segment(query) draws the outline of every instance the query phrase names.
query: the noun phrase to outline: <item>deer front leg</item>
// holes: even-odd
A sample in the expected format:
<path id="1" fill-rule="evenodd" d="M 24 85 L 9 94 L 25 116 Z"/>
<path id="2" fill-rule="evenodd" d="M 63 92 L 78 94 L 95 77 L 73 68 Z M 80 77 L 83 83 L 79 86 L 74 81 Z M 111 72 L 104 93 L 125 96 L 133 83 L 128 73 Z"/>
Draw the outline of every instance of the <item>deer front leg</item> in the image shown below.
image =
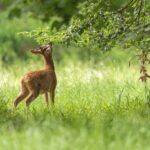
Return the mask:
<path id="1" fill-rule="evenodd" d="M 53 105 L 54 105 L 55 93 L 54 89 L 53 91 L 50 92 L 50 97 L 52 104 Z"/>
<path id="2" fill-rule="evenodd" d="M 45 96 L 45 100 L 48 107 L 49 104 L 48 97 L 48 93 L 46 91 Z"/>
<path id="3" fill-rule="evenodd" d="M 53 74 L 52 79 L 52 81 L 50 87 L 50 97 L 52 105 L 54 105 L 55 95 L 55 90 L 57 82 L 55 74 Z"/>

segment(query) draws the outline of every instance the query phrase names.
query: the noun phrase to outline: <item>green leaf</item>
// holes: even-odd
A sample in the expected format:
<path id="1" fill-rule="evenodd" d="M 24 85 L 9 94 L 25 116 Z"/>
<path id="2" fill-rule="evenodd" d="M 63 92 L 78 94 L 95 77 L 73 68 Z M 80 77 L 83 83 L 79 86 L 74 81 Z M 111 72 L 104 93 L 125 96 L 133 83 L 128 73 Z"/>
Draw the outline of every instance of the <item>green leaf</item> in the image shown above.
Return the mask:
<path id="1" fill-rule="evenodd" d="M 130 0 L 110 0 L 111 3 L 113 8 L 116 9 L 118 9 L 122 7 L 127 4 Z"/>
<path id="2" fill-rule="evenodd" d="M 17 7 L 13 8 L 9 13 L 8 18 L 12 19 L 12 18 L 16 17 L 20 17 L 21 15 L 21 9 Z"/>

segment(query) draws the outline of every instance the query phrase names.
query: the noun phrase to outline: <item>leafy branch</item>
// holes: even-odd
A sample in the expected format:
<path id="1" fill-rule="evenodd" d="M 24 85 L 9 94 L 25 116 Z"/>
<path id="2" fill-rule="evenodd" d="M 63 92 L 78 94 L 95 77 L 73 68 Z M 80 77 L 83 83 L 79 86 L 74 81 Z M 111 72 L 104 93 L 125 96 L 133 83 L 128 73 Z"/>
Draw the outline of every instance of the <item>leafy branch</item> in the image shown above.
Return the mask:
<path id="1" fill-rule="evenodd" d="M 79 7 L 78 14 L 71 19 L 69 26 L 64 26 L 58 30 L 54 28 L 39 29 L 29 32 L 24 32 L 25 35 L 35 39 L 39 44 L 44 43 L 51 40 L 55 44 L 64 44 L 68 45 L 75 44 L 79 46 L 87 46 L 95 48 L 96 47 L 104 51 L 109 50 L 116 45 L 116 43 L 121 45 L 127 47 L 134 45 L 134 46 L 138 46 L 143 49 L 149 49 L 148 37 L 149 31 L 145 31 L 144 28 L 150 28 L 145 26 L 149 24 L 150 18 L 150 14 L 149 10 L 150 4 L 145 0 L 130 0 L 123 8 L 122 4 L 119 9 L 114 7 L 110 1 L 100 0 L 102 1 L 96 0 L 89 0 L 80 4 Z"/>

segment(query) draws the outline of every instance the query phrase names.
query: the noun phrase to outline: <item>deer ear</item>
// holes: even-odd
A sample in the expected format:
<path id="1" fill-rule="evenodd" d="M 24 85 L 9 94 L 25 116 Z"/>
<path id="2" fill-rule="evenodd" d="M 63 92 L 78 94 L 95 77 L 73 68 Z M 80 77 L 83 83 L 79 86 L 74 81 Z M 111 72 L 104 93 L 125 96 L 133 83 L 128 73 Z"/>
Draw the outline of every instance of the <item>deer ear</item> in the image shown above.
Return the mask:
<path id="1" fill-rule="evenodd" d="M 48 42 L 48 45 L 51 46 L 52 46 L 52 42 Z"/>
<path id="2" fill-rule="evenodd" d="M 45 51 L 46 54 L 51 54 L 52 52 L 52 50 L 49 46 Z"/>

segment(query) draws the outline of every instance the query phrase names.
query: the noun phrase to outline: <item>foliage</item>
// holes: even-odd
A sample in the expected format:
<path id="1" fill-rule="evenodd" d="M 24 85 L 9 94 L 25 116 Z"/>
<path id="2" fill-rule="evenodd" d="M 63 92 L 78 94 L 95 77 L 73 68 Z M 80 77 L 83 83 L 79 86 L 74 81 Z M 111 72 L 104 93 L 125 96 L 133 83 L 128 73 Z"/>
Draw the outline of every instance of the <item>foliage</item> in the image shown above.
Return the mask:
<path id="1" fill-rule="evenodd" d="M 56 17 L 60 19 L 55 21 L 55 26 L 59 27 L 60 25 L 60 23 L 68 23 L 72 15 L 76 13 L 76 11 L 77 7 L 76 7 L 78 3 L 84 1 L 82 0 L 60 0 L 62 1 L 56 0 L 24 0 L 20 1 L 15 1 L 9 5 L 8 5 L 10 10 L 9 11 L 9 18 L 20 17 L 24 15 L 25 14 L 29 14 L 29 16 L 43 21 L 43 22 L 47 22 L 53 18 L 54 17 Z"/>
<path id="2" fill-rule="evenodd" d="M 63 27 L 57 32 L 57 30 L 50 28 L 43 28 L 31 31 L 22 33 L 37 40 L 38 43 L 44 43 L 50 40 L 57 44 L 61 43 L 69 45 L 72 44 L 76 44 L 79 46 L 86 46 L 94 48 L 98 48 L 104 51 L 111 50 L 114 46 L 119 44 L 125 47 L 128 47 L 132 45 L 136 46 L 139 49 L 149 50 L 150 44 L 149 46 L 150 41 L 149 36 L 150 32 L 150 28 L 149 24 L 150 20 L 150 2 L 145 0 L 122 0 L 120 1 L 116 0 L 111 1 L 101 0 L 102 1 L 96 0 L 89 0 L 85 1 L 79 5 L 78 14 L 72 17 L 71 21 L 69 26 Z"/>
<path id="3" fill-rule="evenodd" d="M 20 59 L 27 58 L 27 54 L 26 51 L 32 47 L 32 48 L 37 45 L 36 42 L 26 37 L 22 37 L 17 34 L 17 33 L 22 31 L 25 30 L 29 31 L 39 26 L 43 26 L 44 28 L 44 24 L 40 21 L 29 18 L 26 16 L 23 17 L 18 19 L 16 18 L 15 18 L 12 20 L 8 20 L 7 17 L 7 12 L 4 12 L 0 14 L 1 21 L 0 19 L 0 43 L 1 47 L 0 52 L 0 63 L 1 61 L 4 63 L 12 64 L 15 59 Z"/>
<path id="4" fill-rule="evenodd" d="M 20 77 L 31 70 L 43 67 L 43 62 L 39 61 L 35 62 L 36 61 L 22 63 L 22 61 L 7 68 L 0 67 L 0 116 L 0 149 L 31 150 L 35 149 L 39 150 L 43 149 L 47 150 L 51 149 L 53 150 L 57 149 L 62 150 L 86 150 L 113 149 L 118 150 L 122 149 L 122 144 L 124 150 L 135 150 L 140 149 L 145 150 L 149 149 L 150 127 L 149 117 L 150 113 L 148 105 L 146 105 L 146 97 L 144 85 L 137 80 L 137 69 L 133 67 L 129 70 L 128 65 L 120 66 L 119 61 L 114 65 L 110 58 L 113 59 L 113 55 L 108 57 L 109 65 L 107 65 L 103 62 L 94 66 L 87 63 L 84 64 L 79 61 L 74 62 L 71 60 L 66 65 L 62 64 L 61 65 L 55 64 L 58 77 L 58 83 L 56 95 L 56 104 L 54 108 L 46 107 L 43 95 L 39 96 L 32 104 L 29 110 L 27 110 L 23 101 L 16 110 L 13 110 L 13 102 L 16 96 L 19 92 L 19 87 Z M 124 58 L 124 54 L 121 50 L 123 56 L 121 57 Z M 150 87 L 148 81 L 147 86 Z"/>

